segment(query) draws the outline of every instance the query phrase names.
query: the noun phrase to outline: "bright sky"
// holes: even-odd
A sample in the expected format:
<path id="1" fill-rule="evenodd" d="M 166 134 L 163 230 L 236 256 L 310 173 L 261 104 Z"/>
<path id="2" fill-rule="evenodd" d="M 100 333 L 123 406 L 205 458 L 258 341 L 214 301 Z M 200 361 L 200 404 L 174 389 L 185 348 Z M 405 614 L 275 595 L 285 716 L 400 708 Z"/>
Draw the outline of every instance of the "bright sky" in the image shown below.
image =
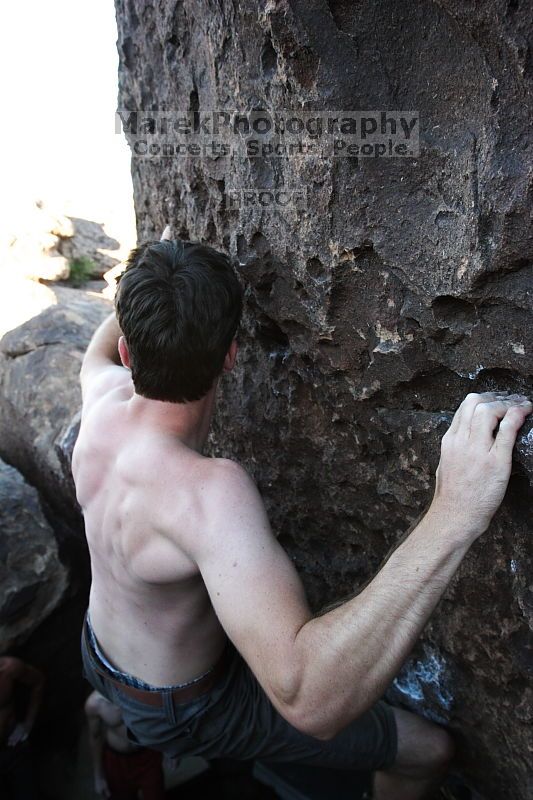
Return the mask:
<path id="1" fill-rule="evenodd" d="M 26 203 L 41 198 L 50 203 L 55 211 L 77 215 L 107 223 L 108 232 L 131 231 L 133 216 L 130 171 L 130 153 L 124 138 L 114 133 L 114 118 L 117 102 L 117 64 L 115 11 L 112 0 L 33 0 L 29 2 L 20 1 L 0 6 L 0 70 L 3 114 L 0 126 L 0 154 L 1 208 L 3 224 L 10 224 Z"/>

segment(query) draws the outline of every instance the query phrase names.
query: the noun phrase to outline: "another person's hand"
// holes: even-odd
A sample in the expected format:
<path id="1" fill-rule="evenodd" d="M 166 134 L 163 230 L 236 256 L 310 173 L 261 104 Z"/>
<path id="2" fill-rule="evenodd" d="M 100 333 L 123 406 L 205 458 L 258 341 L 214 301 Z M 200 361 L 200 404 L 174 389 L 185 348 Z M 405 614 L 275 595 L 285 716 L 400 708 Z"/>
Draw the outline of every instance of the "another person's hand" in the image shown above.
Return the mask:
<path id="1" fill-rule="evenodd" d="M 455 414 L 449 429 L 442 439 L 440 461 L 437 469 L 435 493 L 428 513 L 435 514 L 457 523 L 459 536 L 467 540 L 473 541 L 486 530 L 493 516 L 503 499 L 511 473 L 512 453 L 518 431 L 533 409 L 533 405 L 525 396 L 509 394 L 502 392 L 488 392 L 480 394 L 468 394 Z M 493 434 L 499 422 L 498 433 Z"/>
<path id="2" fill-rule="evenodd" d="M 99 775 L 95 777 L 95 790 L 96 794 L 104 798 L 109 798 L 111 795 L 106 779 L 103 775 Z"/>
<path id="3" fill-rule="evenodd" d="M 8 746 L 15 746 L 27 740 L 29 736 L 30 731 L 28 727 L 25 723 L 18 723 L 13 730 L 8 738 Z"/>

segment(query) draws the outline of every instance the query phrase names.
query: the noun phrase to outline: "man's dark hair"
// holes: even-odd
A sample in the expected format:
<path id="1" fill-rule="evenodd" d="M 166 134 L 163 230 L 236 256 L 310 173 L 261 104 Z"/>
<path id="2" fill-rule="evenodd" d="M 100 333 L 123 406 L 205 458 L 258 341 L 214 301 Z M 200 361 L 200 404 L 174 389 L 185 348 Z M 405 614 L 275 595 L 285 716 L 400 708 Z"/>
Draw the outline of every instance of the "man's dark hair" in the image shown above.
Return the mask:
<path id="1" fill-rule="evenodd" d="M 242 289 L 228 256 L 206 245 L 180 240 L 147 242 L 132 250 L 126 263 L 126 268 L 119 279 L 115 302 L 118 321 L 130 353 L 130 364 L 135 391 L 144 397 L 161 401 L 182 402 L 198 400 L 206 394 L 222 370 L 224 359 L 238 327 L 242 311 Z"/>

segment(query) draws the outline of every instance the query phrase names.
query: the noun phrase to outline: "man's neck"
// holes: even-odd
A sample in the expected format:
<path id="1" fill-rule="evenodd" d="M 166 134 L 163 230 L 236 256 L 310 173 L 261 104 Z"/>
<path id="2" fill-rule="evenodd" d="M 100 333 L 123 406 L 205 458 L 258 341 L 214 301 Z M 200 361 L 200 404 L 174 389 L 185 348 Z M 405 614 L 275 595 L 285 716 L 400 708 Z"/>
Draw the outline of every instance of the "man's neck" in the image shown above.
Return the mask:
<path id="1" fill-rule="evenodd" d="M 184 403 L 174 403 L 149 399 L 134 393 L 129 402 L 129 413 L 142 424 L 155 430 L 173 435 L 186 446 L 200 453 L 202 452 L 206 442 L 214 409 L 214 405 L 216 390 L 216 383 L 209 392 L 200 400 Z"/>

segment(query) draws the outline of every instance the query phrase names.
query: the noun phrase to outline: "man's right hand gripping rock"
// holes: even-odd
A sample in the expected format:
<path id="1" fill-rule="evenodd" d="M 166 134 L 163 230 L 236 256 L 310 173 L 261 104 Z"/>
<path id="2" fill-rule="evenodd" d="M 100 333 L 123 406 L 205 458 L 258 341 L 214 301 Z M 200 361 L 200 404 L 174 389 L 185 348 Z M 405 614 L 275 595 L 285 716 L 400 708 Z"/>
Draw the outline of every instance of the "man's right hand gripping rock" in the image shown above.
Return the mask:
<path id="1" fill-rule="evenodd" d="M 511 473 L 512 453 L 518 431 L 533 408 L 531 401 L 522 395 L 499 392 L 488 392 L 479 394 L 473 393 L 467 395 L 455 414 L 449 429 L 442 439 L 440 462 L 436 474 L 436 487 L 429 513 L 453 519 L 462 530 L 466 539 L 473 541 L 486 530 L 493 516 L 503 499 Z"/>

